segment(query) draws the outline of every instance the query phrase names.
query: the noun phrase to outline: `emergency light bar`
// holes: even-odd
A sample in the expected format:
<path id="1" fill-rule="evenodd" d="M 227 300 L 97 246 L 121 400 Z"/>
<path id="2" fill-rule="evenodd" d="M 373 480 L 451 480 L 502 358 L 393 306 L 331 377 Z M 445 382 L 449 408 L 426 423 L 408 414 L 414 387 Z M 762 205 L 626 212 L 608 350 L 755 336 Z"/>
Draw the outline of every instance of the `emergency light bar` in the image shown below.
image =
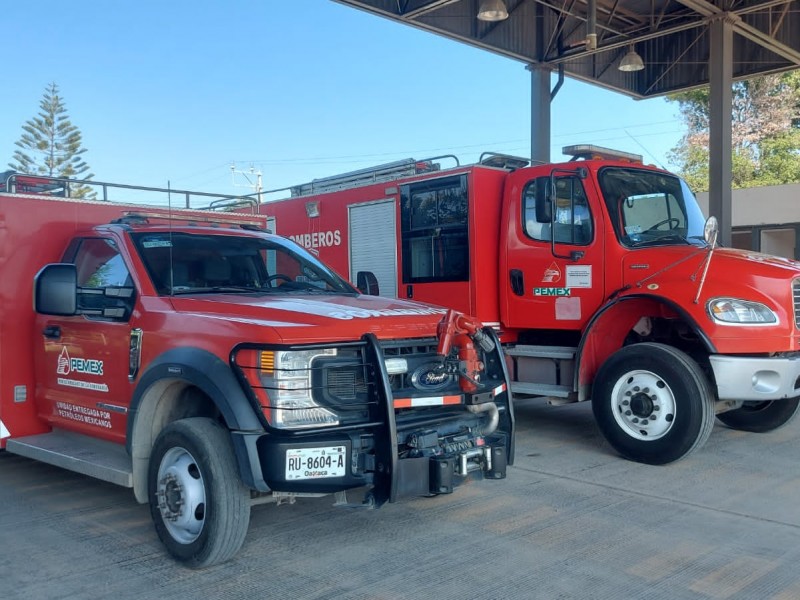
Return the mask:
<path id="1" fill-rule="evenodd" d="M 185 214 L 179 211 L 186 209 L 174 209 L 169 213 L 161 213 L 137 211 L 123 211 L 123 217 L 112 221 L 112 223 L 143 224 L 148 223 L 150 219 L 199 223 L 215 225 L 220 224 L 235 225 L 244 228 L 252 228 L 263 230 L 266 224 L 264 218 L 250 217 L 243 215 L 239 216 L 227 213 L 223 215 L 216 213 L 197 213 Z"/>
<path id="2" fill-rule="evenodd" d="M 581 159 L 586 160 L 596 160 L 600 159 L 609 160 L 616 160 L 641 164 L 643 163 L 643 159 L 642 155 L 634 154 L 589 144 L 581 144 L 562 147 L 562 153 L 567 156 L 570 156 L 572 161 Z"/>

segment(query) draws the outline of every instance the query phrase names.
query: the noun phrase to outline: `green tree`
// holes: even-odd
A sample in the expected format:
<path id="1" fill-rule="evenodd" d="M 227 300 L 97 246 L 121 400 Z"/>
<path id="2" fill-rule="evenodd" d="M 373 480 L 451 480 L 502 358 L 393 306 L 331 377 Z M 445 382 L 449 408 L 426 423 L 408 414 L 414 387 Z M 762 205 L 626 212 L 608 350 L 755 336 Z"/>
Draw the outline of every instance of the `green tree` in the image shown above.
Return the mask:
<path id="1" fill-rule="evenodd" d="M 70 122 L 63 100 L 55 83 L 51 83 L 46 89 L 40 104 L 40 113 L 22 126 L 23 132 L 17 143 L 12 161 L 7 165 L 12 169 L 22 173 L 74 179 L 91 179 L 94 175 L 88 172 L 90 168 L 81 156 L 87 151 L 82 145 L 82 135 L 79 129 Z M 70 190 L 73 197 L 94 197 L 94 193 L 89 186 L 79 186 Z"/>
<path id="2" fill-rule="evenodd" d="M 733 84 L 732 123 L 732 186 L 738 188 L 800 182 L 800 70 L 783 74 L 768 75 Z M 669 96 L 668 100 L 678 103 L 686 131 L 680 143 L 669 154 L 669 160 L 678 167 L 678 171 L 695 191 L 707 191 L 709 186 L 709 89 L 703 88 Z"/>

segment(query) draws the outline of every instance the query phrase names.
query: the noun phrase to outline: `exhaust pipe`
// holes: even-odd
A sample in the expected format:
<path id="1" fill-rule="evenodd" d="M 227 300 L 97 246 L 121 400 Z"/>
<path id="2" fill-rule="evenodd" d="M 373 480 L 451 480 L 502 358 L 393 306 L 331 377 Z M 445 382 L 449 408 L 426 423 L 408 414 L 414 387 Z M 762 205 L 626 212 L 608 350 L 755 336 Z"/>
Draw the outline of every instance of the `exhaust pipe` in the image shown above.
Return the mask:
<path id="1" fill-rule="evenodd" d="M 474 414 L 489 413 L 488 418 L 488 422 L 481 428 L 481 435 L 490 435 L 497 429 L 499 422 L 499 411 L 496 404 L 493 402 L 484 403 L 475 405 L 467 405 L 466 408 Z"/>

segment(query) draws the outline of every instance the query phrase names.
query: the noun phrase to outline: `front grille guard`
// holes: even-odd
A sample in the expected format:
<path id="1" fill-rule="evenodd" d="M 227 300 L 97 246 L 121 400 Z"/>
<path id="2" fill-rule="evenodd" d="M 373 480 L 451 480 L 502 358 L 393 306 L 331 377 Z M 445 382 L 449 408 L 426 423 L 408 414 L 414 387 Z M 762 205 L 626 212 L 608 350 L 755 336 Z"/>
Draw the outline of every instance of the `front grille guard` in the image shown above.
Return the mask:
<path id="1" fill-rule="evenodd" d="M 396 500 L 399 494 L 398 469 L 398 429 L 392 382 L 385 365 L 386 356 L 383 345 L 373 333 L 366 333 L 361 341 L 334 345 L 292 346 L 274 346 L 255 344 L 242 344 L 236 347 L 231 354 L 231 362 L 254 408 L 271 435 L 287 438 L 299 439 L 324 433 L 371 433 L 374 441 L 375 465 L 371 494 L 376 505 Z M 341 348 L 362 358 L 352 363 L 356 368 L 363 369 L 365 376 L 361 385 L 366 394 L 365 402 L 349 402 L 344 409 L 339 405 L 336 411 L 363 411 L 365 418 L 356 422 L 343 422 L 338 425 L 307 429 L 288 430 L 272 427 L 267 421 L 254 389 L 258 389 L 253 372 L 259 368 L 257 364 L 247 365 L 237 361 L 237 357 L 243 350 L 305 350 L 330 347 Z M 514 457 L 514 433 L 515 421 L 509 390 L 498 395 L 501 417 L 499 430 L 507 439 L 507 463 L 512 465 Z M 500 343 L 494 331 L 484 327 L 484 332 L 494 340 L 496 346 L 491 359 L 495 369 L 502 371 L 503 382 L 507 384 L 510 380 Z M 415 340 L 407 347 L 419 349 L 435 347 L 429 340 Z M 397 350 L 404 344 L 390 343 L 387 347 L 390 357 L 405 353 Z M 443 418 L 441 414 L 430 414 L 434 422 Z"/>

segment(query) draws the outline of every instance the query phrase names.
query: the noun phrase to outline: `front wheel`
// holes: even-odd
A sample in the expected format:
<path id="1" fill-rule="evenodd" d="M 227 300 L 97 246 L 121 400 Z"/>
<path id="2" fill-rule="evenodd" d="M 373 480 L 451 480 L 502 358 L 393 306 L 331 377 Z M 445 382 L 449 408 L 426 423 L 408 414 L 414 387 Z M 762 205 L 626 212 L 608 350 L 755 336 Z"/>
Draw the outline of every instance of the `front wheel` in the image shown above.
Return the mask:
<path id="1" fill-rule="evenodd" d="M 229 433 L 213 420 L 205 418 L 187 418 L 172 423 L 163 430 L 156 440 L 149 464 L 148 481 L 150 510 L 159 538 L 173 557 L 193 568 L 205 567 L 230 559 L 241 547 L 249 525 L 250 505 L 249 490 L 239 479 Z"/>
<path id="2" fill-rule="evenodd" d="M 772 431 L 789 423 L 800 411 L 800 398 L 786 400 L 745 402 L 742 407 L 717 415 L 718 419 L 730 428 L 745 431 L 761 433 Z"/>
<path id="3" fill-rule="evenodd" d="M 700 366 L 684 352 L 663 344 L 641 343 L 624 347 L 611 356 L 601 367 L 595 379 L 592 394 L 592 405 L 595 419 L 605 438 L 615 450 L 628 459 L 649 464 L 665 464 L 682 458 L 704 444 L 711 432 L 714 422 L 714 399 L 707 380 Z"/>

